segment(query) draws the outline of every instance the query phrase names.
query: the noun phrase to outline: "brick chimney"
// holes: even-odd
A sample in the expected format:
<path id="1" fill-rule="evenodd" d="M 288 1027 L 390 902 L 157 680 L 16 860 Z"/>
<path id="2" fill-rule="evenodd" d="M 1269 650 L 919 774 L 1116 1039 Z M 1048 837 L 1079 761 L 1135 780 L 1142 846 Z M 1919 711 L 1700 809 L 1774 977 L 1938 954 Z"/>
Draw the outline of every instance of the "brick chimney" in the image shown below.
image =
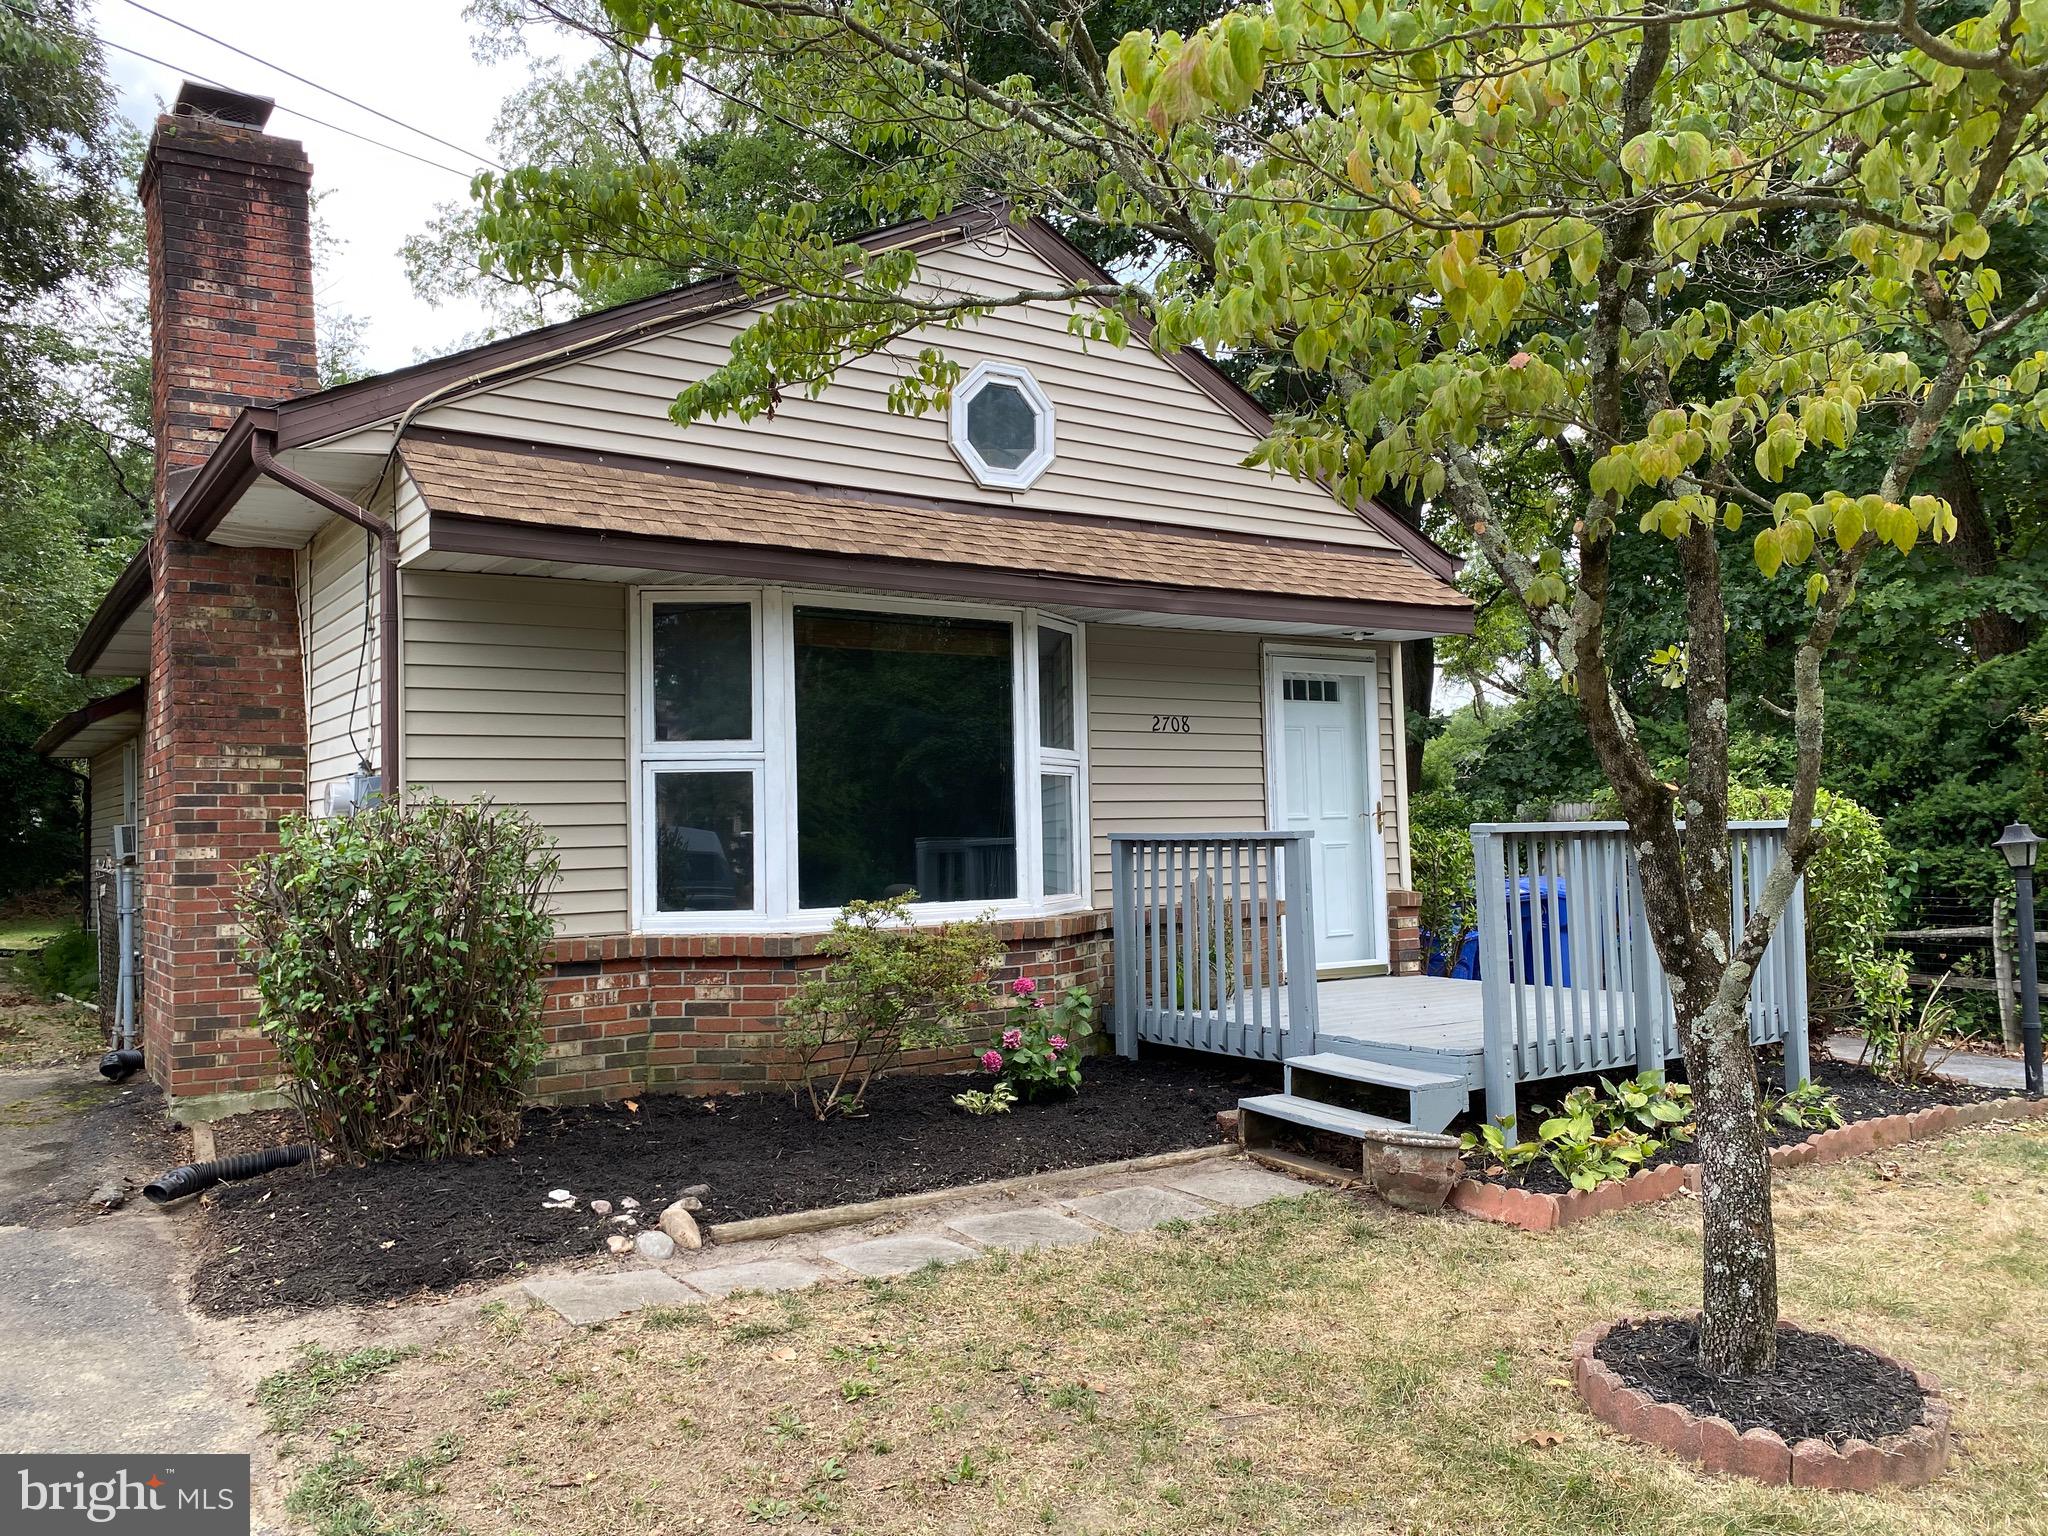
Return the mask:
<path id="1" fill-rule="evenodd" d="M 149 1074 L 176 1100 L 261 1090 L 275 1082 L 276 1056 L 254 1028 L 255 998 L 236 951 L 238 869 L 275 844 L 280 816 L 306 808 L 304 686 L 292 550 L 224 546 L 175 536 L 166 523 L 177 493 L 245 406 L 270 404 L 316 386 L 309 164 L 299 143 L 265 134 L 269 100 L 186 83 L 172 112 L 158 119 L 139 182 L 147 227 L 156 510 L 151 556 L 155 600 L 142 793 L 143 1025 Z"/>

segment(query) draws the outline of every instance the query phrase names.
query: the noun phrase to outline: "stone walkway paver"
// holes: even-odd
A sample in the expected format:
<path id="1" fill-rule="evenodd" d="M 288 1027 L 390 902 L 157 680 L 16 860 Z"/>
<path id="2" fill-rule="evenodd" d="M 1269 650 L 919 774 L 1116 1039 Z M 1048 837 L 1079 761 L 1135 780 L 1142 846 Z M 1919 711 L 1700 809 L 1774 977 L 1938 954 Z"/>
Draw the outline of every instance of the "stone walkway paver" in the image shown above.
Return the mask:
<path id="1" fill-rule="evenodd" d="M 1040 1209 L 1017 1209 L 963 1217 L 949 1224 L 953 1230 L 963 1234 L 984 1247 L 1015 1252 L 1026 1252 L 1041 1248 L 1084 1246 L 1094 1241 L 1098 1234 L 1090 1228 L 1054 1210 Z"/>
<path id="2" fill-rule="evenodd" d="M 720 1298 L 742 1291 L 769 1294 L 804 1289 L 825 1279 L 825 1272 L 814 1265 L 792 1259 L 763 1259 L 689 1271 L 686 1283 L 710 1296 Z"/>
<path id="3" fill-rule="evenodd" d="M 822 1250 L 822 1258 L 856 1273 L 873 1278 L 896 1278 L 913 1273 L 932 1264 L 952 1264 L 977 1257 L 977 1250 L 959 1242 L 935 1235 L 906 1234 L 875 1238 Z"/>
<path id="4" fill-rule="evenodd" d="M 1147 1185 L 1135 1185 L 1061 1201 L 1067 1209 L 1080 1216 L 1123 1233 L 1131 1233 L 1153 1229 L 1174 1220 L 1191 1221 L 1203 1219 L 1212 1208 L 1193 1196 L 1177 1190 Z"/>
<path id="5" fill-rule="evenodd" d="M 1317 1187 L 1232 1156 L 1138 1175 L 1125 1171 L 1111 1176 L 1083 1170 L 1046 1176 L 1042 1205 L 1019 1205 L 1015 1198 L 962 1196 L 957 1208 L 925 1209 L 915 1215 L 813 1233 L 717 1245 L 658 1264 L 631 1258 L 621 1267 L 538 1276 L 523 1283 L 526 1293 L 577 1325 L 607 1321 L 647 1307 L 696 1304 L 741 1293 L 786 1292 L 833 1280 L 897 1278 L 935 1264 L 956 1264 L 991 1251 L 1026 1252 L 1041 1248 L 1083 1246 L 1110 1236 L 1142 1232 L 1173 1221 L 1202 1221 L 1223 1208 L 1241 1208 L 1308 1193 Z"/>
<path id="6" fill-rule="evenodd" d="M 645 1268 L 612 1271 L 578 1271 L 539 1277 L 524 1283 L 527 1293 L 553 1308 L 572 1324 L 583 1325 L 610 1320 L 648 1307 L 699 1304 L 705 1297 L 663 1272 Z"/>
<path id="7" fill-rule="evenodd" d="M 1163 1181 L 1170 1187 L 1213 1203 L 1243 1208 L 1299 1194 L 1307 1187 L 1304 1183 L 1248 1162 L 1233 1162 L 1224 1166 L 1178 1174 Z"/>

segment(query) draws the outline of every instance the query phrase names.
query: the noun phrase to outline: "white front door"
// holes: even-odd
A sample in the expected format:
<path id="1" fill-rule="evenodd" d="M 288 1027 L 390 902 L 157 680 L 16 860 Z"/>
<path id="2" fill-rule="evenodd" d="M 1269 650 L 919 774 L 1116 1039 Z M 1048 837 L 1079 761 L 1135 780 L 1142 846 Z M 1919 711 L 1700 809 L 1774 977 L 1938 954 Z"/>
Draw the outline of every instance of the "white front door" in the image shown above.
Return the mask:
<path id="1" fill-rule="evenodd" d="M 1311 831 L 1318 969 L 1367 964 L 1384 960 L 1377 896 L 1381 849 L 1376 811 L 1375 714 L 1369 698 L 1374 679 L 1369 666 L 1330 664 L 1328 670 L 1308 659 L 1278 664 L 1279 825 L 1282 829 Z"/>

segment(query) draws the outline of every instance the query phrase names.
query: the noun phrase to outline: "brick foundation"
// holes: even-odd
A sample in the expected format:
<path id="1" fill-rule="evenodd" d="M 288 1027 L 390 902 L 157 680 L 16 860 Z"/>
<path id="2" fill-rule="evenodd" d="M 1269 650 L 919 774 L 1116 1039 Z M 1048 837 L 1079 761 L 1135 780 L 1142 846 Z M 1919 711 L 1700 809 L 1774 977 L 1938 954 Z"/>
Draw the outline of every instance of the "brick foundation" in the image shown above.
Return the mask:
<path id="1" fill-rule="evenodd" d="M 155 602 L 142 786 L 143 1032 L 149 1072 L 175 1098 L 269 1088 L 275 1080 L 275 1053 L 253 1029 L 254 996 L 237 954 L 236 870 L 274 844 L 280 817 L 306 808 L 304 680 L 291 551 L 216 546 L 173 537 L 165 526 L 173 485 L 203 460 L 240 409 L 310 389 L 315 379 L 309 192 L 311 173 L 300 146 L 256 131 L 186 114 L 159 118 L 140 183 L 148 234 L 157 525 L 150 544 Z"/>
<path id="2" fill-rule="evenodd" d="M 1419 892 L 1395 889 L 1387 892 L 1391 973 L 1399 975 L 1421 975 L 1425 967 L 1425 956 L 1420 925 L 1421 897 Z"/>
<path id="3" fill-rule="evenodd" d="M 794 936 L 647 937 L 556 941 L 543 1018 L 546 1054 L 531 1090 L 534 1099 L 557 1103 L 595 1102 L 649 1092 L 711 1093 L 753 1090 L 793 1082 L 794 1058 L 780 1040 L 780 1013 L 807 971 L 815 968 L 818 935 Z M 999 926 L 1006 953 L 998 979 L 1029 976 L 1047 987 L 1087 986 L 1098 1001 L 1098 1030 L 1106 1021 L 1110 972 L 1110 913 L 1093 911 L 1052 918 L 1019 920 Z M 910 1053 L 903 1067 L 928 1070 L 965 1066 L 987 1043 L 975 1032 L 957 1051 Z"/>

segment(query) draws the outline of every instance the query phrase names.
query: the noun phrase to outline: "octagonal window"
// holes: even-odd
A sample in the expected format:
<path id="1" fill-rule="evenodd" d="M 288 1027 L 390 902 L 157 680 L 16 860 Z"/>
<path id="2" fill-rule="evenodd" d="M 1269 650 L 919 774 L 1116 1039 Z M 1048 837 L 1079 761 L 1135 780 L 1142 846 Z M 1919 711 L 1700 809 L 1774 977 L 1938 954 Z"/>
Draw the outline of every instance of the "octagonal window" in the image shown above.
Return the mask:
<path id="1" fill-rule="evenodd" d="M 1011 364 L 983 363 L 974 368 L 954 391 L 950 433 L 953 449 L 979 483 L 988 486 L 1020 490 L 1029 485 L 1049 466 L 1054 455 L 1054 414 L 1051 402 L 1026 370 Z"/>

